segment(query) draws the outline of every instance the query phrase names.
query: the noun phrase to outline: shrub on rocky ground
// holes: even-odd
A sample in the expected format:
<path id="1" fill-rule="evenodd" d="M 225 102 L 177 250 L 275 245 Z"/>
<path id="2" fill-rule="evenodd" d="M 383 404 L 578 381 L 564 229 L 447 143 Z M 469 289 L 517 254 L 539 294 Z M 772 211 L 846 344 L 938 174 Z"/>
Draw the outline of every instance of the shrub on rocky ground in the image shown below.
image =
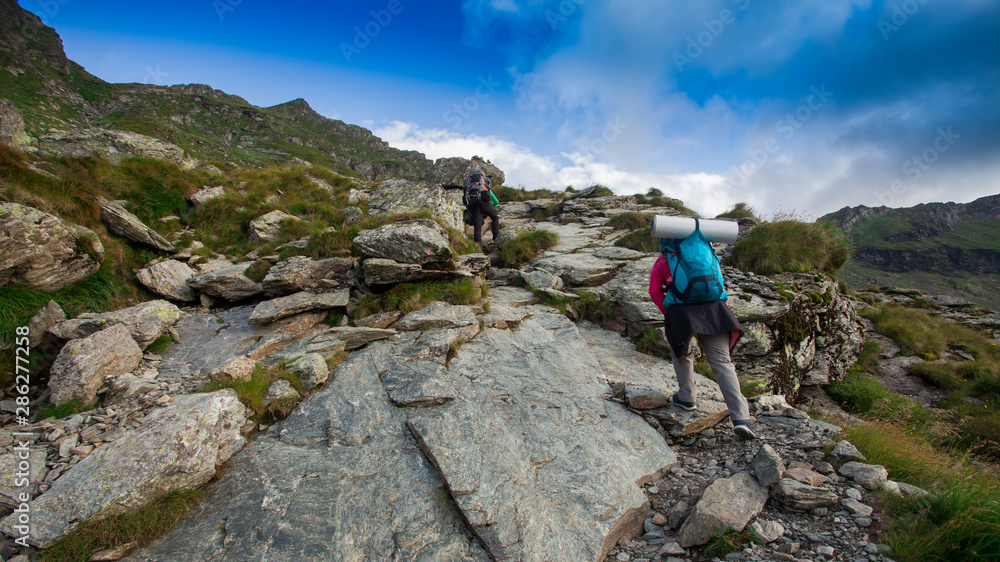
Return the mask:
<path id="1" fill-rule="evenodd" d="M 487 295 L 488 287 L 471 279 L 459 279 L 451 281 L 432 281 L 417 283 L 402 283 L 394 286 L 383 294 L 369 294 L 362 298 L 353 314 L 353 318 L 361 318 L 377 313 L 397 310 L 404 313 L 409 313 L 435 301 L 444 301 L 454 305 L 466 305 L 480 303 Z"/>
<path id="2" fill-rule="evenodd" d="M 744 202 L 737 202 L 729 209 L 715 217 L 719 219 L 726 219 L 757 218 L 754 209 Z"/>
<path id="3" fill-rule="evenodd" d="M 174 492 L 160 498 L 138 511 L 113 516 L 103 520 L 86 523 L 60 540 L 56 545 L 37 554 L 40 562 L 72 562 L 91 559 L 92 555 L 98 551 L 132 543 L 135 548 L 144 548 L 170 531 L 183 516 L 196 504 L 203 494 L 202 489 L 192 491 Z"/>
<path id="4" fill-rule="evenodd" d="M 648 229 L 651 227 L 654 215 L 649 213 L 631 212 L 626 212 L 615 215 L 608 220 L 606 225 L 613 227 L 614 230 L 635 230 L 644 228 Z"/>
<path id="5" fill-rule="evenodd" d="M 527 201 L 531 200 L 555 198 L 560 199 L 564 195 L 546 189 L 528 190 L 503 186 L 493 186 L 490 188 L 501 203 L 509 201 Z"/>
<path id="6" fill-rule="evenodd" d="M 556 246 L 559 241 L 558 234 L 545 230 L 534 230 L 520 234 L 511 240 L 503 244 L 500 250 L 500 263 L 502 267 L 511 268 L 516 268 L 534 259 L 546 249 Z"/>
<path id="7" fill-rule="evenodd" d="M 634 230 L 616 241 L 613 245 L 642 252 L 659 253 L 660 249 L 660 244 L 659 239 L 651 237 L 649 227 Z"/>
<path id="8" fill-rule="evenodd" d="M 225 388 L 231 388 L 236 391 L 241 402 L 253 410 L 255 414 L 254 422 L 272 423 L 284 418 L 291 412 L 301 399 L 307 393 L 296 376 L 280 367 L 268 369 L 258 365 L 253 371 L 249 380 L 212 380 L 199 389 L 199 392 L 212 392 Z M 265 405 L 265 396 L 269 387 L 280 379 L 286 380 L 300 395 L 298 399 L 283 398 Z"/>
<path id="9" fill-rule="evenodd" d="M 743 271 L 751 271 L 765 276 L 784 272 L 799 272 L 810 271 L 835 272 L 844 264 L 850 255 L 850 246 L 842 231 L 836 225 L 827 222 L 807 223 L 795 220 L 783 220 L 759 225 L 733 247 L 732 265 Z"/>

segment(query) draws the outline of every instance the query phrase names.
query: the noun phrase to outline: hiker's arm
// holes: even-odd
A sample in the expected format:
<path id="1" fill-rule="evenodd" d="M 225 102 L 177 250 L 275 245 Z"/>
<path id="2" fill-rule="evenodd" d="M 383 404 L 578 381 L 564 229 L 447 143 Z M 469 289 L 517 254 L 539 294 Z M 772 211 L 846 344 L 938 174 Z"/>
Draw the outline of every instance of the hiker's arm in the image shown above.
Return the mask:
<path id="1" fill-rule="evenodd" d="M 663 302 L 666 295 L 665 290 L 672 282 L 672 278 L 670 274 L 668 262 L 664 256 L 660 255 L 654 264 L 650 275 L 649 290 L 649 294 L 654 303 L 662 313 L 666 313 Z"/>

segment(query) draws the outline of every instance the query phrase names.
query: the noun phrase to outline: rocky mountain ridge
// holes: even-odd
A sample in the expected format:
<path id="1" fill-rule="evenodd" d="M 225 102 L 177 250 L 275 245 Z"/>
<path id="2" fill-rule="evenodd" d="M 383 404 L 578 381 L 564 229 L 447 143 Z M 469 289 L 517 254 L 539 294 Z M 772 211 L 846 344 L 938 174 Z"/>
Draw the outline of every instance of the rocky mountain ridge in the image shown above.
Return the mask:
<path id="1" fill-rule="evenodd" d="M 0 9 L 0 121 L 0 141 L 44 154 L 76 156 L 99 155 L 115 159 L 128 154 L 185 161 L 224 161 L 253 166 L 298 160 L 319 164 L 369 180 L 399 178 L 460 186 L 466 172 L 477 167 L 493 174 L 498 184 L 503 184 L 503 172 L 484 160 L 442 159 L 433 162 L 419 152 L 394 149 L 365 128 L 321 116 L 300 99 L 267 108 L 256 107 L 245 100 L 202 84 L 163 86 L 140 84 L 111 84 L 97 78 L 66 57 L 58 33 L 42 24 L 38 17 L 20 8 L 15 0 L 1 0 Z"/>
<path id="2" fill-rule="evenodd" d="M 897 209 L 882 207 L 872 208 L 864 206 L 846 207 L 819 219 L 836 223 L 846 232 L 855 246 L 854 258 L 888 271 L 930 271 L 944 273 L 960 270 L 976 273 L 1000 273 L 1000 235 L 1000 194 L 981 198 L 969 203 L 932 203 Z"/>

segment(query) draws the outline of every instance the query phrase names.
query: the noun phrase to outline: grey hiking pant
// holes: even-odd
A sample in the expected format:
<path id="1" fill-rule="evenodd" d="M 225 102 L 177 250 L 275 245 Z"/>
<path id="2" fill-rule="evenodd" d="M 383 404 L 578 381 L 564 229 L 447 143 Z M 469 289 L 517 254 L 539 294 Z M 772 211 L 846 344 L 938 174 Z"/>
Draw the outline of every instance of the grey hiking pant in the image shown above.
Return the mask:
<path id="1" fill-rule="evenodd" d="M 715 381 L 719 386 L 731 415 L 732 420 L 749 420 L 748 403 L 741 391 L 739 381 L 729 353 L 730 335 L 727 333 L 718 335 L 697 335 L 712 371 Z M 695 358 L 693 351 L 693 338 L 684 345 L 684 355 L 673 358 L 673 365 L 679 385 L 678 400 L 697 403 L 694 375 Z"/>

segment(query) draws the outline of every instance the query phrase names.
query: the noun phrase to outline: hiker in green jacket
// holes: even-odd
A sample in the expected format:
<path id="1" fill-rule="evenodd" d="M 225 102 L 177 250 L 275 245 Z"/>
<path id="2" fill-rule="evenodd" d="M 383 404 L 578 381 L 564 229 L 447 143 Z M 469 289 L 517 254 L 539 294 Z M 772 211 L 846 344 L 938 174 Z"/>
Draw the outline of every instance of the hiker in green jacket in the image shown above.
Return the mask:
<path id="1" fill-rule="evenodd" d="M 465 181 L 463 198 L 463 202 L 471 215 L 474 231 L 474 240 L 478 243 L 482 242 L 481 233 L 485 215 L 491 219 L 491 228 L 494 246 L 498 237 L 500 228 L 497 209 L 500 203 L 490 188 L 490 179 L 485 173 L 477 169 L 470 173 Z"/>

